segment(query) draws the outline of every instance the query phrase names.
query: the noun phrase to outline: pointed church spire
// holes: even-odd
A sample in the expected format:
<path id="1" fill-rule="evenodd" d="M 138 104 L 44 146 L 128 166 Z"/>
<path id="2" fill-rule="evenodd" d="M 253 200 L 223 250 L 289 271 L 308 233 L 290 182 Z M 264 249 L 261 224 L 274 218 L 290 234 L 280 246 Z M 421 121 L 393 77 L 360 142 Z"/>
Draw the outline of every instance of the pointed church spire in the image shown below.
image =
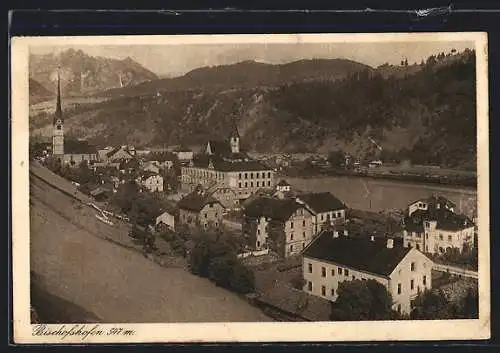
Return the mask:
<path id="1" fill-rule="evenodd" d="M 60 73 L 58 68 L 57 75 L 57 94 L 56 109 L 54 117 L 54 125 L 58 119 L 62 121 L 62 117 L 61 98 L 60 77 Z"/>
<path id="2" fill-rule="evenodd" d="M 239 139 L 240 137 L 237 126 L 236 121 L 233 117 L 232 122 L 232 130 L 230 136 L 232 138 L 234 137 Z"/>

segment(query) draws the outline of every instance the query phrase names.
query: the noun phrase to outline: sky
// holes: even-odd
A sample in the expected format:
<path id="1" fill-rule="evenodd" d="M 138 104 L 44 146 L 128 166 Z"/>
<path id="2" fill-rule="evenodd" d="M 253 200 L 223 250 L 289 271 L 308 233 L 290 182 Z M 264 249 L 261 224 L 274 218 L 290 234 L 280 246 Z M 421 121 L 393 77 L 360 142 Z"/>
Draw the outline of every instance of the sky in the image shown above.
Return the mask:
<path id="1" fill-rule="evenodd" d="M 297 43 L 289 44 L 278 43 L 210 44 L 162 45 L 76 45 L 54 46 L 30 46 L 30 54 L 43 54 L 56 53 L 69 48 L 80 49 L 89 55 L 120 59 L 130 57 L 146 68 L 160 76 L 180 76 L 193 69 L 205 66 L 227 65 L 247 60 L 253 60 L 273 64 L 279 64 L 304 59 L 328 59 L 341 58 L 353 60 L 374 67 L 387 63 L 397 65 L 406 58 L 410 64 L 424 60 L 430 56 L 443 52 L 447 53 L 454 49 L 461 52 L 466 48 L 474 49 L 474 42 L 458 41 L 428 41 L 418 42 L 413 42 L 343 43 Z"/>

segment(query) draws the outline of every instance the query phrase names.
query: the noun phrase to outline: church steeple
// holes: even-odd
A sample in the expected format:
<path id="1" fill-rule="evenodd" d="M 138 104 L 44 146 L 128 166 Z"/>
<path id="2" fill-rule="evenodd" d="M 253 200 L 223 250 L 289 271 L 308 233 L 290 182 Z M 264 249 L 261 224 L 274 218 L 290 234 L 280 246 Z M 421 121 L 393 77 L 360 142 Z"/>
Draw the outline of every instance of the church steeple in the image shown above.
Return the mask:
<path id="1" fill-rule="evenodd" d="M 232 125 L 232 130 L 230 136 L 230 144 L 231 150 L 233 154 L 241 152 L 240 151 L 240 137 L 235 120 L 233 118 Z"/>
<path id="2" fill-rule="evenodd" d="M 57 74 L 57 93 L 56 110 L 54 116 L 54 125 L 56 124 L 58 120 L 62 123 L 63 121 L 62 113 L 61 100 L 60 78 L 60 74 L 58 69 Z"/>
<path id="3" fill-rule="evenodd" d="M 64 138 L 63 117 L 61 103 L 60 75 L 58 70 L 57 77 L 57 93 L 56 108 L 54 116 L 53 124 L 53 128 L 52 151 L 53 155 L 58 156 L 64 155 Z"/>

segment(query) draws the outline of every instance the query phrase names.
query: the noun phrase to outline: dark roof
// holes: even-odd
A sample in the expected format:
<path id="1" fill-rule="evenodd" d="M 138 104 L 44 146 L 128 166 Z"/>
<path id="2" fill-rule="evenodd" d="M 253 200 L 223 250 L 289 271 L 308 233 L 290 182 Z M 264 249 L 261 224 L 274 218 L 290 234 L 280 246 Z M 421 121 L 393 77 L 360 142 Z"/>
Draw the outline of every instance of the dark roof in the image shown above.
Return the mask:
<path id="1" fill-rule="evenodd" d="M 290 184 L 288 183 L 283 179 L 276 185 L 281 186 L 290 186 Z"/>
<path id="2" fill-rule="evenodd" d="M 109 150 L 106 154 L 107 157 L 109 157 L 113 155 L 118 152 L 121 148 L 122 147 L 117 147 L 113 148 L 110 152 Z"/>
<path id="3" fill-rule="evenodd" d="M 94 146 L 90 145 L 88 141 L 73 140 L 65 139 L 64 142 L 64 153 L 67 154 L 96 154 L 97 152 L 96 148 Z"/>
<path id="4" fill-rule="evenodd" d="M 387 248 L 385 239 L 383 242 L 345 236 L 333 237 L 333 233 L 329 231 L 324 231 L 304 250 L 303 255 L 309 257 L 334 263 L 358 270 L 385 276 L 389 276 L 396 267 L 411 249 L 395 245 L 392 249 Z"/>
<path id="5" fill-rule="evenodd" d="M 217 199 L 210 195 L 206 195 L 200 194 L 196 192 L 192 192 L 180 200 L 178 204 L 178 208 L 181 209 L 189 210 L 198 212 L 202 210 L 205 205 L 212 203 L 221 203 Z"/>
<path id="6" fill-rule="evenodd" d="M 320 213 L 330 211 L 345 209 L 346 205 L 329 192 L 324 192 L 320 193 L 314 193 L 302 194 L 298 196 L 300 200 L 304 201 L 314 212 Z"/>
<path id="7" fill-rule="evenodd" d="M 130 168 L 135 169 L 139 168 L 140 165 L 138 160 L 134 158 L 131 159 L 122 161 L 120 164 L 120 169 L 126 169 Z"/>
<path id="8" fill-rule="evenodd" d="M 157 176 L 158 174 L 158 176 L 161 174 L 150 171 L 142 171 L 141 176 L 142 179 L 145 180 L 150 177 L 153 176 Z"/>
<path id="9" fill-rule="evenodd" d="M 428 210 L 416 210 L 409 216 L 405 217 L 405 226 L 406 230 L 423 232 L 423 221 L 437 221 L 436 228 L 442 230 L 455 231 L 473 227 L 474 224 L 467 216 L 458 214 L 446 209 L 432 209 Z"/>
<path id="10" fill-rule="evenodd" d="M 210 160 L 215 170 L 222 171 L 255 171 L 270 170 L 270 169 L 258 161 L 252 160 L 226 160 L 216 156 L 198 155 L 193 161 L 193 165 L 200 168 L 208 168 Z"/>
<path id="11" fill-rule="evenodd" d="M 456 207 L 456 204 L 447 198 L 443 196 L 439 195 L 431 195 L 430 197 L 426 198 L 424 198 L 411 202 L 410 205 L 415 203 L 418 202 L 425 202 L 431 205 L 432 206 L 434 206 L 439 203 L 440 204 L 446 205 L 449 207 Z"/>
<path id="12" fill-rule="evenodd" d="M 212 154 L 220 156 L 228 156 L 232 153 L 230 145 L 226 141 L 214 140 L 209 141 L 209 142 Z"/>
<path id="13" fill-rule="evenodd" d="M 249 203 L 245 207 L 244 212 L 246 216 L 254 218 L 259 217 L 267 217 L 273 219 L 280 220 L 284 221 L 290 218 L 293 213 L 298 209 L 305 206 L 298 203 L 293 199 L 278 199 L 264 196 L 264 197 L 257 198 Z"/>

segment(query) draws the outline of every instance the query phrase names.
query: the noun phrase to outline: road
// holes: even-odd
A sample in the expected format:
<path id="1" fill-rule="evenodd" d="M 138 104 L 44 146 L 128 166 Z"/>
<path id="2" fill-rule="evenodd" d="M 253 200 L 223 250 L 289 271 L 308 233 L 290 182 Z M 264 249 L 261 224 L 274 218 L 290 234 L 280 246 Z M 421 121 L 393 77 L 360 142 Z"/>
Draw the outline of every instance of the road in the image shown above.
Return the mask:
<path id="1" fill-rule="evenodd" d="M 183 269 L 161 267 L 138 253 L 109 242 L 97 236 L 96 232 L 111 237 L 123 236 L 123 229 L 110 226 L 96 220 L 93 213 L 68 196 L 35 179 L 31 179 L 30 238 L 31 242 L 30 255 L 30 269 L 38 277 L 37 284 L 53 296 L 60 299 L 54 303 L 65 301 L 98 318 L 103 322 L 115 323 L 160 322 L 233 322 L 272 321 L 268 317 L 235 294 L 215 286 L 207 280 L 193 275 Z M 65 310 L 54 305 L 52 311 Z"/>

